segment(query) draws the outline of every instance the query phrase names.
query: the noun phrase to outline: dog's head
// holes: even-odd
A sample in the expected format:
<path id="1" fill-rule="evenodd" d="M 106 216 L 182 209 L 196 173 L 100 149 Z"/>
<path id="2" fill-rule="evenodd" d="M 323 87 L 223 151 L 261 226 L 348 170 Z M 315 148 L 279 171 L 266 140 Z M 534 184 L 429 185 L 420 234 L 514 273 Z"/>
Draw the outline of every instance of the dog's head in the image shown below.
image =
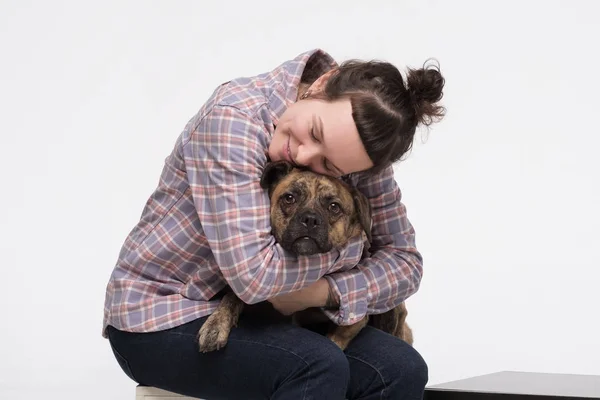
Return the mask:
<path id="1" fill-rule="evenodd" d="M 330 251 L 333 248 L 341 248 L 353 237 L 365 232 L 370 243 L 371 211 L 367 198 L 361 193 L 338 179 L 315 173 L 308 170 L 295 167 L 287 161 L 269 162 L 265 167 L 261 180 L 261 187 L 268 189 L 271 202 L 271 217 L 272 233 L 283 248 L 298 255 L 308 255 Z"/>

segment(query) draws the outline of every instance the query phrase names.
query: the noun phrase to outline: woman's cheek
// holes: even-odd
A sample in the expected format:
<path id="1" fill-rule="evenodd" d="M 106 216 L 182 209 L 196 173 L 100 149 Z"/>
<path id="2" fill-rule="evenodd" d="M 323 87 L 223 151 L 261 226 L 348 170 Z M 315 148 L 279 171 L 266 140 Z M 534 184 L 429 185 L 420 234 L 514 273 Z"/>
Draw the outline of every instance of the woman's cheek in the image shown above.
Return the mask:
<path id="1" fill-rule="evenodd" d="M 303 130 L 299 120 L 297 118 L 291 125 L 289 130 L 289 134 L 293 139 L 293 140 L 296 144 L 297 145 L 303 142 Z"/>

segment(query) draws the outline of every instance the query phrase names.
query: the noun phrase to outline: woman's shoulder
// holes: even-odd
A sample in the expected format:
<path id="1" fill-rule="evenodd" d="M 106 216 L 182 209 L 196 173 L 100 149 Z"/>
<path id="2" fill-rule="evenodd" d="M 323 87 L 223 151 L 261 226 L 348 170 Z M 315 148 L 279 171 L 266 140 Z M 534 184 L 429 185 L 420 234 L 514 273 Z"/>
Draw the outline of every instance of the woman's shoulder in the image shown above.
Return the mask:
<path id="1" fill-rule="evenodd" d="M 272 118 L 266 106 L 266 96 L 261 90 L 261 84 L 258 79 L 246 78 L 239 78 L 220 84 L 188 122 L 182 135 L 182 143 L 186 144 L 194 137 L 202 137 L 202 143 L 209 144 L 213 142 L 217 145 L 228 138 L 247 136 L 248 132 L 253 131 L 252 135 L 254 139 L 261 142 L 265 140 L 263 136 L 268 135 L 268 130 L 262 129 L 272 123 Z M 260 127 L 260 132 L 256 132 L 256 127 Z M 261 132 L 265 135 L 256 135 Z"/>
<path id="2" fill-rule="evenodd" d="M 280 117 L 289 106 L 296 101 L 298 86 L 305 68 L 314 69 L 316 65 L 324 69 L 335 63 L 329 55 L 320 49 L 315 49 L 300 54 L 294 58 L 283 62 L 270 71 L 253 76 L 242 76 L 223 83 L 216 87 L 208 99 L 190 121 L 183 136 L 183 142 L 187 143 L 193 133 L 200 134 L 204 133 L 195 129 L 203 126 L 208 129 L 209 125 L 222 127 L 226 126 L 237 127 L 237 135 L 245 135 L 248 131 L 247 127 L 251 125 L 259 128 L 264 135 L 259 135 L 254 139 L 261 143 L 266 141 L 273 126 L 277 124 Z M 236 135 L 236 131 L 229 134 Z"/>
<path id="3" fill-rule="evenodd" d="M 291 59 L 284 61 L 269 71 L 253 76 L 243 76 L 235 78 L 218 86 L 212 98 L 215 106 L 225 106 L 232 107 L 252 116 L 260 115 L 261 110 L 266 109 L 273 119 L 278 119 L 286 108 L 296 101 L 298 87 L 305 71 L 315 71 L 323 73 L 333 66 L 337 65 L 331 56 L 321 49 L 313 49 L 302 53 Z"/>

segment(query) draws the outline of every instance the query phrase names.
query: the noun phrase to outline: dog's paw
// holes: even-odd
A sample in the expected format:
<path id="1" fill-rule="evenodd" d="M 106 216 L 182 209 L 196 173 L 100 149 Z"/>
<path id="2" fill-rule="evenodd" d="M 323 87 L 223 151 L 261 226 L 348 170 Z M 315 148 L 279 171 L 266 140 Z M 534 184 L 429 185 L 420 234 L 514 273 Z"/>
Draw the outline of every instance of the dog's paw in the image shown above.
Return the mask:
<path id="1" fill-rule="evenodd" d="M 199 331 L 198 336 L 199 352 L 208 352 L 218 350 L 226 346 L 231 327 L 230 322 L 230 318 L 220 318 L 221 316 L 215 313 L 208 318 Z"/>

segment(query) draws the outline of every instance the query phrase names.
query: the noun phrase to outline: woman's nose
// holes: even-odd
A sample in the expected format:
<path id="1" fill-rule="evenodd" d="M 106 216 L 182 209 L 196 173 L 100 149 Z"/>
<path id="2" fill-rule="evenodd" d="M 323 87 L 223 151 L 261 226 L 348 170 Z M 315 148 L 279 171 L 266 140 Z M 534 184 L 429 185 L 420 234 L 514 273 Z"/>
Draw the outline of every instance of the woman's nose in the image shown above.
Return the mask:
<path id="1" fill-rule="evenodd" d="M 298 147 L 298 151 L 295 158 L 295 162 L 303 166 L 310 167 L 320 158 L 320 153 L 319 149 L 315 146 L 306 145 L 302 145 Z"/>

